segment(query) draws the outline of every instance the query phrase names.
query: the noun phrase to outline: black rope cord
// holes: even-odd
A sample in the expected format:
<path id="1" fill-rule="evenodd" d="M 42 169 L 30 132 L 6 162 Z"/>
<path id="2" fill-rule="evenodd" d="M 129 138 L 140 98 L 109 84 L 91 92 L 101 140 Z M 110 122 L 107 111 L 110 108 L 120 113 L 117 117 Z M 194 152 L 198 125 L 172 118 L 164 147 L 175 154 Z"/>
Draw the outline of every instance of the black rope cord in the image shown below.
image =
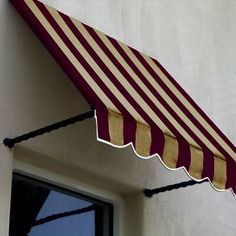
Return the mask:
<path id="1" fill-rule="evenodd" d="M 62 121 L 60 121 L 51 125 L 41 128 L 38 129 L 22 135 L 18 136 L 14 138 L 6 138 L 3 140 L 3 144 L 9 148 L 13 148 L 16 143 L 19 143 L 43 134 L 48 133 L 54 130 L 56 130 L 60 128 L 65 127 L 67 126 L 86 119 L 94 117 L 94 110 L 92 107 L 91 110 L 82 114 L 80 114 L 78 115 Z"/>
<path id="2" fill-rule="evenodd" d="M 163 192 L 175 190 L 180 188 L 184 188 L 190 186 L 196 185 L 197 184 L 201 184 L 205 182 L 208 182 L 208 180 L 206 179 L 203 180 L 198 182 L 194 180 L 192 180 L 171 185 L 169 185 L 167 186 L 154 189 L 145 189 L 143 192 L 145 196 L 150 198 L 155 194 L 163 193 Z"/>

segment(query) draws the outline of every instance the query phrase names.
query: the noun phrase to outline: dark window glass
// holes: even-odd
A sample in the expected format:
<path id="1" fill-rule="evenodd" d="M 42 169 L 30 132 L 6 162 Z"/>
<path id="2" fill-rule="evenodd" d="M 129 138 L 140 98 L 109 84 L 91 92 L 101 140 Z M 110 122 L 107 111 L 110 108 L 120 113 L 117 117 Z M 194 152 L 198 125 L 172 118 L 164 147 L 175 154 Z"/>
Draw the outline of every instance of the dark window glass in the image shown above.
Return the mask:
<path id="1" fill-rule="evenodd" d="M 10 236 L 112 236 L 113 226 L 113 205 L 79 194 L 71 192 L 43 182 L 27 177 L 18 174 L 14 174 L 12 184 L 11 210 L 10 221 Z"/>

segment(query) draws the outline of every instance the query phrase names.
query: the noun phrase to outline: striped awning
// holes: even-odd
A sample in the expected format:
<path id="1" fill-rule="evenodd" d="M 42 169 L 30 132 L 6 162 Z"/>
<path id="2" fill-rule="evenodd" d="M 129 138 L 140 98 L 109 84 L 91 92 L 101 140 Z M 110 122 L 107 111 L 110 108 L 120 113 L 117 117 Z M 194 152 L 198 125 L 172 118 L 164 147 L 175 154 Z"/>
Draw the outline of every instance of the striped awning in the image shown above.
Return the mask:
<path id="1" fill-rule="evenodd" d="M 225 189 L 232 188 L 236 193 L 236 148 L 225 136 L 160 64 L 158 61 L 64 14 L 36 0 L 10 0 L 14 5 L 53 56 L 86 99 L 96 110 L 98 139 L 117 146 L 133 145 L 134 149 L 139 156 L 146 158 L 157 154 L 168 168 L 174 169 L 180 167 L 184 167 L 192 178 L 197 179 L 208 178 L 216 189 Z"/>

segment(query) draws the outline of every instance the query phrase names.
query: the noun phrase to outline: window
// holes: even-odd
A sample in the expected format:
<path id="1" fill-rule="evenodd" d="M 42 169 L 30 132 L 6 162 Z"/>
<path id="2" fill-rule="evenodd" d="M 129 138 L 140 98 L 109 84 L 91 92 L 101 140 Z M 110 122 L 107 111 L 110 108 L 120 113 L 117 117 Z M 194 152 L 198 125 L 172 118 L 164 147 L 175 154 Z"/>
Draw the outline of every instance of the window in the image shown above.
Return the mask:
<path id="1" fill-rule="evenodd" d="M 113 207 L 111 204 L 60 188 L 19 174 L 13 174 L 11 203 L 10 226 L 10 236 L 79 236 L 113 236 Z"/>

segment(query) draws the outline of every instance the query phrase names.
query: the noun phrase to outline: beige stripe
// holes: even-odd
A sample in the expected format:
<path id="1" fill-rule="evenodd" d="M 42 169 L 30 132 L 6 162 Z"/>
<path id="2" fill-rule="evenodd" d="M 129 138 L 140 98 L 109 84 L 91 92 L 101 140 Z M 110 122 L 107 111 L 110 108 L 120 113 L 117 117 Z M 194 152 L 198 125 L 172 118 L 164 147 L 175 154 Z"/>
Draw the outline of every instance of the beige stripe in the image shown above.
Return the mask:
<path id="1" fill-rule="evenodd" d="M 25 0 L 26 3 L 33 13 L 44 27 L 46 30 L 50 35 L 66 56 L 74 66 L 78 72 L 85 80 L 88 84 L 94 91 L 102 101 L 103 103 L 108 105 L 111 109 L 119 113 L 119 111 L 116 107 L 94 81 L 83 67 L 78 61 L 73 54 L 64 43 L 57 33 L 55 31 L 42 14 L 32 0 Z"/>
<path id="2" fill-rule="evenodd" d="M 165 142 L 164 147 L 163 156 L 162 158 L 165 165 L 170 168 L 176 168 L 176 165 L 178 157 L 178 141 L 176 139 L 169 136 L 165 135 Z"/>
<path id="3" fill-rule="evenodd" d="M 226 161 L 218 158 L 214 157 L 214 177 L 212 182 L 215 187 L 219 189 L 225 189 L 225 187 L 227 176 L 227 170 Z"/>
<path id="4" fill-rule="evenodd" d="M 191 176 L 196 179 L 201 179 L 203 167 L 203 160 L 204 154 L 203 154 L 202 150 L 194 148 L 190 146 L 191 156 L 191 161 L 190 166 L 188 171 Z"/>
<path id="5" fill-rule="evenodd" d="M 162 94 L 168 103 L 175 111 L 181 118 L 190 129 L 201 139 L 203 143 L 205 143 L 212 152 L 217 154 L 223 156 L 218 150 L 201 132 L 187 117 L 179 108 L 177 109 L 178 106 L 172 101 L 170 97 L 166 96 L 164 96 L 164 91 Z M 129 47 L 122 43 L 120 43 L 121 46 L 126 53 L 135 64 L 142 72 L 152 85 L 157 90 L 158 86 L 158 84 L 155 80 L 133 53 L 130 49 Z M 181 130 L 185 130 L 181 127 L 180 129 L 180 126 L 178 122 L 173 123 L 173 119 L 170 120 L 174 125 L 187 140 L 191 143 L 199 147 L 199 146 L 192 138 L 190 139 L 183 135 L 183 131 Z M 169 118 L 170 115 L 171 114 L 165 116 Z M 157 92 L 161 92 L 159 91 L 157 91 Z"/>
<path id="6" fill-rule="evenodd" d="M 146 123 L 143 119 L 136 111 L 128 101 L 107 76 L 97 64 L 94 60 L 75 36 L 73 33 L 63 20 L 56 10 L 53 9 L 48 7 L 48 9 L 51 14 L 64 32 L 84 58 L 94 70 L 116 97 L 119 99 L 129 112 L 133 109 L 133 113 L 135 118 L 139 121 L 143 123 Z M 168 129 L 161 119 L 155 114 L 155 113 L 132 86 L 121 73 L 117 68 L 113 66 L 113 73 L 116 78 L 119 78 L 119 80 L 123 86 L 135 100 L 139 103 L 141 107 L 145 107 L 145 111 L 154 122 L 159 125 L 162 130 L 167 131 L 168 131 Z M 106 62 L 109 63 L 109 61 Z"/>
<path id="7" fill-rule="evenodd" d="M 176 96 L 182 103 L 194 116 L 199 122 L 211 135 L 231 156 L 236 162 L 236 154 L 231 148 L 217 133 L 201 115 L 191 104 L 182 94 L 171 82 L 165 75 L 161 70 L 153 61 L 151 58 L 143 54 L 142 55 L 147 62 L 160 78 L 167 86 Z M 155 82 L 155 86 L 154 87 L 159 83 Z"/>
<path id="8" fill-rule="evenodd" d="M 123 122 L 123 116 L 117 113 L 113 112 L 109 110 L 108 116 L 109 128 L 110 139 L 111 143 L 115 144 L 116 145 L 120 145 L 118 146 L 124 145 L 124 138 L 123 129 L 124 131 Z"/>
<path id="9" fill-rule="evenodd" d="M 151 131 L 150 126 L 145 125 L 141 123 L 137 122 L 136 133 L 135 148 L 137 153 L 143 157 L 148 157 L 150 156 L 151 142 Z"/>

